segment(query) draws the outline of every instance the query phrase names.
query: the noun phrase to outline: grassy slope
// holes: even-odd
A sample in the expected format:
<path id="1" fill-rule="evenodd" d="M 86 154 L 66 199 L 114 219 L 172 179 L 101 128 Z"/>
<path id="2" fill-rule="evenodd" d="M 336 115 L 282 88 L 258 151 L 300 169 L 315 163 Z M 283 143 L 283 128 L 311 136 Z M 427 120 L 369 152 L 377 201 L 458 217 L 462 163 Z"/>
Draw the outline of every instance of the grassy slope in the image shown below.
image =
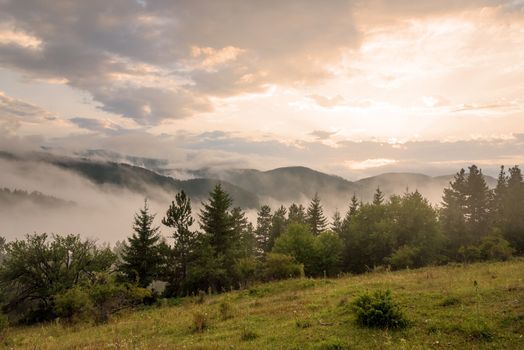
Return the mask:
<path id="1" fill-rule="evenodd" d="M 11 329 L 7 340 L 8 348 L 67 349 L 101 349 L 105 348 L 134 349 L 150 348 L 169 349 L 339 349 L 325 346 L 338 344 L 347 349 L 493 349 L 524 349 L 524 259 L 502 263 L 482 263 L 464 267 L 456 266 L 434 267 L 408 271 L 375 273 L 329 280 L 291 280 L 255 286 L 248 290 L 233 292 L 206 298 L 203 304 L 196 304 L 194 298 L 187 298 L 175 306 L 155 307 L 124 313 L 116 317 L 108 324 L 99 326 L 81 325 L 68 328 L 57 324 Z M 390 288 L 412 323 L 406 330 L 398 331 L 364 329 L 356 325 L 348 303 L 359 293 L 379 288 Z M 210 327 L 200 334 L 190 330 L 196 310 L 207 313 Z M 225 320 L 221 319 L 220 305 L 225 300 L 233 306 L 233 317 Z M 246 330 L 258 335 L 250 340 L 241 339 Z M 473 282 L 478 281 L 478 294 Z"/>

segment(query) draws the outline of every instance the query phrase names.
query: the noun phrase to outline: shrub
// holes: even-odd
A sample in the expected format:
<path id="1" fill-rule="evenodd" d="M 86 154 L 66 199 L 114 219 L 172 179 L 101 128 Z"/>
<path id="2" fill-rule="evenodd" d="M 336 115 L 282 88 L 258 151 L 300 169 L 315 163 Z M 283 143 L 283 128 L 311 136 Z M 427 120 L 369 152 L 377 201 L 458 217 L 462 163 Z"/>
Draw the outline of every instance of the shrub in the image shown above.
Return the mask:
<path id="1" fill-rule="evenodd" d="M 343 350 L 349 348 L 343 342 L 336 338 L 332 338 L 325 341 L 321 343 L 318 347 L 319 350 Z"/>
<path id="2" fill-rule="evenodd" d="M 379 290 L 372 294 L 366 293 L 362 294 L 355 299 L 353 303 L 353 308 L 357 317 L 357 321 L 361 326 L 372 327 L 394 329 L 403 328 L 407 326 L 408 322 L 398 305 L 394 302 L 390 290 L 383 291 Z"/>
<path id="3" fill-rule="evenodd" d="M 81 289 L 81 288 L 77 286 L 63 292 L 63 293 L 56 295 L 54 299 L 54 311 L 56 316 L 64 319 L 69 323 L 75 323 L 75 322 L 88 319 L 93 313 L 93 304 L 88 293 Z"/>
<path id="4" fill-rule="evenodd" d="M 418 265 L 416 263 L 421 249 L 407 245 L 403 245 L 396 250 L 389 259 L 391 266 L 395 269 L 411 268 Z"/>
<path id="5" fill-rule="evenodd" d="M 302 264 L 297 264 L 292 256 L 278 253 L 270 253 L 266 255 L 265 270 L 265 278 L 269 280 L 278 279 L 283 279 L 297 277 L 302 277 L 304 274 L 304 269 Z"/>
<path id="6" fill-rule="evenodd" d="M 508 259 L 513 255 L 514 249 L 510 245 L 508 241 L 503 238 L 500 232 L 494 232 L 482 238 L 481 243 L 479 247 L 482 259 L 487 260 L 499 260 L 504 261 Z"/>
<path id="7" fill-rule="evenodd" d="M 205 313 L 201 311 L 197 311 L 193 313 L 193 326 L 192 328 L 194 332 L 201 333 L 208 327 L 208 322 L 207 313 Z"/>

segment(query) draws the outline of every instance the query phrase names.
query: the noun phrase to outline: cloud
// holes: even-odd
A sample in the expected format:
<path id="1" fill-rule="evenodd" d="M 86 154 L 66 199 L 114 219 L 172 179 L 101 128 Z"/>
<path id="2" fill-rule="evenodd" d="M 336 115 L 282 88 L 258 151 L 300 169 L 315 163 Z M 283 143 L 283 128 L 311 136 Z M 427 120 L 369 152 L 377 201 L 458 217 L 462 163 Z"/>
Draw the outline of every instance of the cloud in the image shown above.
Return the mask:
<path id="1" fill-rule="evenodd" d="M 324 140 L 328 139 L 332 136 L 338 133 L 338 131 L 329 131 L 319 130 L 315 130 L 308 134 L 312 136 L 313 136 L 318 140 Z"/>
<path id="2" fill-rule="evenodd" d="M 112 134 L 116 134 L 125 130 L 122 127 L 116 124 L 109 120 L 104 120 L 89 118 L 75 117 L 68 120 L 73 123 L 73 124 L 83 129 L 104 133 Z"/>
<path id="3" fill-rule="evenodd" d="M 322 96 L 322 95 L 313 94 L 308 96 L 308 98 L 312 99 L 316 104 L 322 107 L 329 108 L 347 104 L 347 102 L 342 96 L 338 95 L 331 97 Z"/>

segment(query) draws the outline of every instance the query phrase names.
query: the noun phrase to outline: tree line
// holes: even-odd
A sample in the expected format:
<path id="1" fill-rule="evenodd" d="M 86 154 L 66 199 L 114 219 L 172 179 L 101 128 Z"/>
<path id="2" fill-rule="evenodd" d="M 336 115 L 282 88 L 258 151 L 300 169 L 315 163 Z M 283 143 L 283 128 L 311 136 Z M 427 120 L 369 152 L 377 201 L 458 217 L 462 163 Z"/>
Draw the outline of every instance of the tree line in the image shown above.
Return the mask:
<path id="1" fill-rule="evenodd" d="M 288 207 L 280 206 L 274 210 L 268 205 L 260 206 L 255 223 L 251 223 L 242 209 L 233 205 L 233 200 L 219 183 L 212 191 L 197 216 L 193 215 L 191 201 L 184 191 L 178 192 L 161 219 L 161 223 L 170 230 L 170 240 L 163 239 L 146 202 L 135 215 L 132 235 L 118 248 L 102 247 L 74 235 L 65 236 L 30 235 L 25 239 L 8 243 L 0 239 L 0 281 L 3 311 L 27 322 L 62 317 L 69 320 L 87 312 L 102 320 L 118 309 L 153 300 L 157 293 L 150 287 L 153 281 L 165 281 L 164 297 L 187 296 L 201 291 L 218 292 L 246 287 L 256 281 L 265 281 L 306 275 L 311 277 L 336 276 L 341 273 L 361 273 L 383 266 L 397 269 L 455 262 L 469 262 L 492 259 L 505 260 L 513 254 L 524 254 L 524 182 L 520 167 L 501 168 L 496 187 L 490 190 L 480 169 L 473 164 L 468 170 L 461 169 L 444 191 L 441 204 L 435 208 L 417 191 L 392 196 L 387 199 L 378 187 L 371 203 L 363 203 L 353 194 L 344 213 L 336 212 L 330 220 L 325 216 L 320 197 L 316 194 L 307 207 L 294 203 Z"/>

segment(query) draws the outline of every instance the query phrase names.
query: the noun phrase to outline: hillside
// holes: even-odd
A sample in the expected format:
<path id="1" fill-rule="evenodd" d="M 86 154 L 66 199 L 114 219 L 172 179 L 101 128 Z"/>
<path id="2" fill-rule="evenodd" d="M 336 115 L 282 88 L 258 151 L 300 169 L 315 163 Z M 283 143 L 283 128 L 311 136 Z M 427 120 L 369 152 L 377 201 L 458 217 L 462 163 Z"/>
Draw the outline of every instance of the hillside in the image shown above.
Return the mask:
<path id="1" fill-rule="evenodd" d="M 103 326 L 79 325 L 71 327 L 53 324 L 11 329 L 3 343 L 7 348 L 26 349 L 113 349 L 303 349 L 524 349 L 524 259 L 501 263 L 484 263 L 465 266 L 444 266 L 394 272 L 378 272 L 355 276 L 324 280 L 300 279 L 257 285 L 246 290 L 205 297 L 203 304 L 198 304 L 196 298 L 167 301 L 161 306 L 122 313 Z M 366 329 L 356 325 L 349 304 L 361 292 L 389 288 L 400 305 L 411 323 L 407 329 L 399 331 Z M 201 334 L 192 330 L 194 313 L 203 313 L 209 326 Z M 224 303 L 230 307 L 228 314 L 219 311 Z"/>

